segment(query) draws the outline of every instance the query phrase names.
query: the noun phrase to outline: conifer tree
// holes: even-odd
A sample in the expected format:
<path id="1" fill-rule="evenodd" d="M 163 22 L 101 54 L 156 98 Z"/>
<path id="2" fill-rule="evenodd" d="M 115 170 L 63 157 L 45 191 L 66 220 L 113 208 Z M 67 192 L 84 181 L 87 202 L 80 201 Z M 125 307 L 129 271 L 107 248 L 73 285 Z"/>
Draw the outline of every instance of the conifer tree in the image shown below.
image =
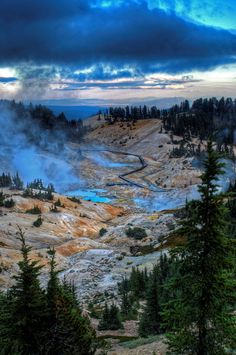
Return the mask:
<path id="1" fill-rule="evenodd" d="M 56 270 L 57 265 L 55 259 L 55 250 L 50 248 L 49 252 L 50 259 L 50 278 L 48 284 L 47 293 L 49 316 L 48 315 L 49 333 L 49 337 L 48 341 L 45 345 L 44 353 L 50 355 L 66 354 L 75 355 L 79 354 L 82 355 L 91 355 L 95 353 L 96 349 L 96 340 L 95 331 L 91 328 L 89 320 L 82 313 L 77 302 L 73 286 L 69 285 L 65 282 L 61 283 L 58 277 L 58 270 Z"/>
<path id="2" fill-rule="evenodd" d="M 123 329 L 123 326 L 121 321 L 119 308 L 113 303 L 110 308 L 110 329 L 113 330 Z"/>
<path id="3" fill-rule="evenodd" d="M 107 302 L 106 301 L 105 305 L 102 315 L 102 317 L 99 323 L 98 328 L 100 330 L 105 330 L 109 329 L 109 323 L 110 319 L 109 310 Z"/>
<path id="4" fill-rule="evenodd" d="M 23 258 L 23 260 L 18 263 L 20 271 L 14 278 L 16 283 L 9 291 L 8 295 L 4 296 L 5 302 L 5 307 L 2 308 L 2 317 L 0 323 L 0 334 L 1 354 L 40 354 L 41 343 L 44 341 L 46 321 L 46 316 L 45 312 L 46 308 L 46 300 L 45 295 L 40 286 L 39 279 L 38 279 L 42 266 L 39 265 L 37 261 L 30 261 L 29 254 L 31 248 L 26 245 L 24 235 L 21 229 L 19 229 L 19 238 L 22 244 L 21 251 Z"/>
<path id="5" fill-rule="evenodd" d="M 18 171 L 15 176 L 12 177 L 12 188 L 15 189 L 22 190 L 24 185 L 24 184 L 20 177 Z"/>
<path id="6" fill-rule="evenodd" d="M 1 292 L 0 295 L 0 345 L 1 353 L 4 355 L 8 353 L 9 349 L 13 349 L 14 345 L 11 346 L 11 320 L 12 322 L 11 313 L 11 303 L 9 298 L 8 295 Z"/>
<path id="7" fill-rule="evenodd" d="M 2 191 L 0 191 L 0 207 L 4 206 L 5 195 L 4 195 Z"/>
<path id="8" fill-rule="evenodd" d="M 126 320 L 135 319 L 137 314 L 137 310 L 135 309 L 134 302 L 132 302 L 131 298 L 129 294 L 129 293 L 124 290 L 123 289 L 121 296 L 121 312 L 122 320 Z"/>
<path id="9" fill-rule="evenodd" d="M 132 267 L 132 271 L 130 277 L 130 287 L 134 300 L 137 300 L 143 297 L 145 292 L 146 283 L 146 279 L 147 273 L 146 275 L 146 271 L 147 270 L 141 271 L 137 268 Z"/>
<path id="10" fill-rule="evenodd" d="M 161 308 L 160 307 L 160 293 L 159 280 L 160 276 L 159 273 L 158 266 L 156 266 L 151 274 L 148 286 L 146 297 L 146 306 L 144 307 L 144 311 L 141 318 L 139 326 L 139 334 L 144 337 L 150 335 L 155 334 L 159 334 L 161 329 L 161 321 L 162 321 L 160 313 Z"/>
<path id="11" fill-rule="evenodd" d="M 174 354 L 219 355 L 230 353 L 236 346 L 236 323 L 235 316 L 231 307 L 235 299 L 235 279 L 233 273 L 235 265 L 235 249 L 232 241 L 226 233 L 226 210 L 224 206 L 223 195 L 219 193 L 217 183 L 219 175 L 223 174 L 222 165 L 218 160 L 218 155 L 214 152 L 211 141 L 208 145 L 208 155 L 204 162 L 205 170 L 201 177 L 203 183 L 198 187 L 201 197 L 200 201 L 193 201 L 188 209 L 188 214 L 177 233 L 186 239 L 185 245 L 174 249 L 173 254 L 179 256 L 179 272 L 172 277 L 166 286 L 175 296 L 165 306 L 164 316 L 168 327 L 172 328 L 172 333 L 168 336 L 170 352 Z"/>
<path id="12" fill-rule="evenodd" d="M 122 329 L 123 327 L 120 317 L 120 315 L 119 308 L 113 303 L 110 308 L 105 302 L 105 307 L 103 312 L 102 317 L 99 323 L 98 328 L 100 330 L 115 330 Z"/>

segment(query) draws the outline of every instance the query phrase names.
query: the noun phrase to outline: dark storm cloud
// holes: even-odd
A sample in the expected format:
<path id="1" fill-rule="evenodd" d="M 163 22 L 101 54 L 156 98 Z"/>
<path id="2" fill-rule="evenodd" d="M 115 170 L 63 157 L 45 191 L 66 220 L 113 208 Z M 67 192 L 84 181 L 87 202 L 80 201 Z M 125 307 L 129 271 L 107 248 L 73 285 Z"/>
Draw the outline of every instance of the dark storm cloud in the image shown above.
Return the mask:
<path id="1" fill-rule="evenodd" d="M 18 81 L 18 79 L 14 77 L 0 77 L 0 83 L 9 83 Z"/>
<path id="2" fill-rule="evenodd" d="M 71 0 L 67 1 L 63 0 L 1 0 L 0 5 L 0 10 L 1 16 L 0 16 L 2 23 L 8 23 L 19 22 L 22 24 L 25 22 L 33 22 L 39 20 L 45 21 L 45 19 L 54 20 L 66 18 L 73 16 L 81 13 L 89 8 L 89 2 L 86 0 Z"/>
<path id="3" fill-rule="evenodd" d="M 125 65 L 133 66 L 143 73 L 147 73 L 157 71 L 173 73 L 194 70 L 208 70 L 218 65 L 236 62 L 236 36 L 229 32 L 191 23 L 179 18 L 173 13 L 167 13 L 157 9 L 149 10 L 144 0 L 138 4 L 133 1 L 126 1 L 122 6 L 98 7 L 91 7 L 91 1 L 59 0 L 55 1 L 9 0 L 0 0 L 0 25 L 2 29 L 0 33 L 1 64 L 13 64 L 30 60 L 39 64 L 56 64 L 81 68 L 98 63 L 108 63 L 119 68 Z M 117 72 L 117 77 L 135 75 L 129 71 Z M 97 70 L 97 77 L 104 78 L 104 72 Z"/>

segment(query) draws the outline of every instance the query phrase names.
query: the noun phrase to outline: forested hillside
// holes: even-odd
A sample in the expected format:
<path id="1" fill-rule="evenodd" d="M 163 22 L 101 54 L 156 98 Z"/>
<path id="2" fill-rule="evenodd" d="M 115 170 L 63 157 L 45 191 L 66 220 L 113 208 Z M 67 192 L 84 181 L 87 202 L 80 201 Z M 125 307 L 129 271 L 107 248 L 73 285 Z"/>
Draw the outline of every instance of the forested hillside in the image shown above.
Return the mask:
<path id="1" fill-rule="evenodd" d="M 173 134 L 181 136 L 184 138 L 198 137 L 200 140 L 207 139 L 210 135 L 214 135 L 214 137 L 217 141 L 219 148 L 224 144 L 231 145 L 235 143 L 236 115 L 236 101 L 231 98 L 226 99 L 223 97 L 219 100 L 216 98 L 201 98 L 196 100 L 191 104 L 186 100 L 179 105 L 175 105 L 169 109 L 159 110 L 157 106 L 147 107 L 146 105 L 137 107 L 132 107 L 128 106 L 124 107 L 111 107 L 105 114 L 105 119 L 111 124 L 117 121 L 121 121 L 134 122 L 141 119 L 161 119 L 163 123 L 163 130 L 172 132 Z"/>
<path id="2" fill-rule="evenodd" d="M 82 120 L 68 120 L 63 112 L 57 116 L 47 107 L 40 105 L 33 105 L 31 104 L 27 106 L 20 102 L 18 104 L 14 101 L 2 100 L 0 103 L 0 112 L 2 120 L 4 120 L 7 126 L 11 125 L 10 129 L 14 126 L 16 134 L 24 134 L 27 138 L 28 142 L 35 144 L 41 145 L 48 143 L 45 141 L 51 142 L 55 141 L 60 142 L 67 140 L 79 141 L 86 132 L 87 132 L 88 128 L 83 126 Z"/>

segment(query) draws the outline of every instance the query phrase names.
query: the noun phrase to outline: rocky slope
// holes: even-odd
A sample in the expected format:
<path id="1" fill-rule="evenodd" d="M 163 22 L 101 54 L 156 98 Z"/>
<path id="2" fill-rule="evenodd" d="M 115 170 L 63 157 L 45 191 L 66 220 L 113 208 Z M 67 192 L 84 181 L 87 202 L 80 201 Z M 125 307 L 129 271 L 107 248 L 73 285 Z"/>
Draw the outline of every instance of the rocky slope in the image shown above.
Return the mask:
<path id="1" fill-rule="evenodd" d="M 103 145 L 108 148 L 138 154 L 142 156 L 147 164 L 147 168 L 143 171 L 130 177 L 137 181 L 146 183 L 147 186 L 151 186 L 165 188 L 178 188 L 187 189 L 199 183 L 199 171 L 192 166 L 192 158 L 170 158 L 170 152 L 179 145 L 176 144 L 181 138 L 176 136 L 171 137 L 167 132 L 162 131 L 160 120 L 154 119 L 140 120 L 133 125 L 129 123 L 122 123 L 118 122 L 112 125 L 102 121 L 97 121 L 96 116 L 87 121 L 92 125 L 93 129 L 86 137 L 86 143 L 100 148 Z M 198 142 L 193 142 L 196 146 Z"/>
<path id="2" fill-rule="evenodd" d="M 117 282 L 121 280 L 124 274 L 130 272 L 131 266 L 152 267 L 159 254 L 158 249 L 163 238 L 176 225 L 172 213 L 159 213 L 153 214 L 137 212 L 133 214 L 132 210 L 101 203 L 94 203 L 90 201 L 83 201 L 79 204 L 70 200 L 64 196 L 55 194 L 54 201 L 59 198 L 63 207 L 58 207 L 57 213 L 51 211 L 52 202 L 22 197 L 21 191 L 12 191 L 4 189 L 4 194 L 13 198 L 17 205 L 10 209 L 2 207 L 0 218 L 0 240 L 1 270 L 0 277 L 2 289 L 12 285 L 11 275 L 15 274 L 17 270 L 17 263 L 20 258 L 20 243 L 17 238 L 18 226 L 22 228 L 25 233 L 26 241 L 32 248 L 31 256 L 45 265 L 42 281 L 45 282 L 47 269 L 47 250 L 50 246 L 54 246 L 57 252 L 58 263 L 62 271 L 61 276 L 76 283 L 79 297 L 85 301 L 85 299 L 109 290 L 113 292 L 116 288 Z M 148 237 L 140 241 L 127 237 L 125 231 L 131 226 L 140 226 L 146 230 Z M 37 205 L 42 211 L 41 216 L 44 223 L 39 227 L 34 227 L 33 222 L 39 217 L 25 212 Z M 100 237 L 98 232 L 104 227 L 107 231 L 104 236 Z M 146 246 L 151 247 L 152 253 L 147 255 Z"/>

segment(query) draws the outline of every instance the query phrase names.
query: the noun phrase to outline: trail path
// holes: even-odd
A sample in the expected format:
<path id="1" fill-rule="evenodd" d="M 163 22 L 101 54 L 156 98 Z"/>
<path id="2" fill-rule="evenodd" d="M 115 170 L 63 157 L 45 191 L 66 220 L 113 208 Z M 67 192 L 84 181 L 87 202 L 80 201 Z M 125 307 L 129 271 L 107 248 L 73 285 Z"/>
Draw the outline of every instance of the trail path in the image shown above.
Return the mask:
<path id="1" fill-rule="evenodd" d="M 127 177 L 133 174 L 134 174 L 142 171 L 148 167 L 148 163 L 145 160 L 141 155 L 128 152 L 106 149 L 82 149 L 81 152 L 109 152 L 109 153 L 135 157 L 139 160 L 141 166 L 125 173 L 119 174 L 118 177 L 123 181 L 129 184 L 129 185 L 136 186 L 136 187 L 148 189 L 149 191 L 156 192 L 162 192 L 167 191 L 166 189 L 151 187 L 151 188 L 148 186 L 134 181 Z"/>

